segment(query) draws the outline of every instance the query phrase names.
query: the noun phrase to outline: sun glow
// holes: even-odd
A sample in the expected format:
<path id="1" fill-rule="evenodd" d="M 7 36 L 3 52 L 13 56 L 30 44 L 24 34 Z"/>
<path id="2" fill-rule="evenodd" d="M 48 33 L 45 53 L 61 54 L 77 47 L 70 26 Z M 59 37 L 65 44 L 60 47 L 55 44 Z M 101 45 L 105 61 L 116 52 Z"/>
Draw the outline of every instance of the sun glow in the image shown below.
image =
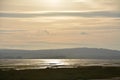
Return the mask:
<path id="1" fill-rule="evenodd" d="M 47 60 L 45 61 L 51 65 L 63 65 L 65 63 L 60 60 L 56 59 L 50 59 L 52 60 Z"/>
<path id="2" fill-rule="evenodd" d="M 60 4 L 61 2 L 61 0 L 44 0 L 44 4 L 45 2 L 49 7 L 49 5 L 52 6 L 56 6 Z"/>
<path id="3" fill-rule="evenodd" d="M 55 60 L 57 59 L 53 60 L 49 60 L 48 62 L 51 63 L 59 64 L 60 62 L 60 60 Z"/>
<path id="4" fill-rule="evenodd" d="M 92 0 L 75 0 L 74 2 L 86 3 L 89 4 L 95 2 Z"/>
<path id="5" fill-rule="evenodd" d="M 87 2 L 87 0 L 74 0 L 77 2 Z"/>

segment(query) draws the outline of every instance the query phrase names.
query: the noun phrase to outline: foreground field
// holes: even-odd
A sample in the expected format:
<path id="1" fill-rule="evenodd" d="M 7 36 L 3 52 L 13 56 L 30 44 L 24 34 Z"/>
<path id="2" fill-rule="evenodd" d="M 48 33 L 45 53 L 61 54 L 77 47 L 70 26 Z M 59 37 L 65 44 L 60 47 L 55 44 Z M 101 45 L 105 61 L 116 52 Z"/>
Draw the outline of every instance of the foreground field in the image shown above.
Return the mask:
<path id="1" fill-rule="evenodd" d="M 93 66 L 95 67 L 84 67 L 74 68 L 70 68 L 54 69 L 44 69 L 28 70 L 9 70 L 3 71 L 1 68 L 0 73 L 0 80 L 82 80 L 97 79 L 102 79 L 109 78 L 120 77 L 120 67 L 105 67 L 95 66 L 97 67 Z"/>

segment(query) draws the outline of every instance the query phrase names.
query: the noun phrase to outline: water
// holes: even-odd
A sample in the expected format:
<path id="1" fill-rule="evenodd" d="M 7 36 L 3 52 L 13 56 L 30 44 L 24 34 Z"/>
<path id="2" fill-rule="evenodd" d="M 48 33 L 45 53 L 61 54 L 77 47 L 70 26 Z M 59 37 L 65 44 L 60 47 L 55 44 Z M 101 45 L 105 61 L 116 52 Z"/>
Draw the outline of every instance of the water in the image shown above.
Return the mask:
<path id="1" fill-rule="evenodd" d="M 73 68 L 81 66 L 113 66 L 120 67 L 120 60 L 105 60 L 101 59 L 103 60 L 97 59 L 0 59 L 0 68 L 5 69 L 13 69 L 17 70 L 30 69 L 39 69 L 54 68 Z"/>

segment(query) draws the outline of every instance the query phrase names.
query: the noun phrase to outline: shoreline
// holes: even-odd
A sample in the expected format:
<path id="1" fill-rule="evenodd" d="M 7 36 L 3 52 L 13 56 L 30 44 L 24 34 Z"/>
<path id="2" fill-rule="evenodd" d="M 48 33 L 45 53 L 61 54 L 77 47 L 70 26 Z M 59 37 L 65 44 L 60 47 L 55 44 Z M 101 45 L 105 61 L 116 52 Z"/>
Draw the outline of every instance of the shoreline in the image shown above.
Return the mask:
<path id="1" fill-rule="evenodd" d="M 109 80 L 113 79 L 114 80 L 113 78 L 119 78 L 119 79 L 115 79 L 115 80 L 119 80 L 120 79 L 120 71 L 120 67 L 110 67 L 94 66 L 89 66 L 84 67 L 70 68 L 53 68 L 39 69 L 35 69 L 19 70 L 11 70 L 13 69 L 4 71 L 1 68 L 0 71 L 0 80 L 83 80 L 98 79 L 111 79 Z"/>

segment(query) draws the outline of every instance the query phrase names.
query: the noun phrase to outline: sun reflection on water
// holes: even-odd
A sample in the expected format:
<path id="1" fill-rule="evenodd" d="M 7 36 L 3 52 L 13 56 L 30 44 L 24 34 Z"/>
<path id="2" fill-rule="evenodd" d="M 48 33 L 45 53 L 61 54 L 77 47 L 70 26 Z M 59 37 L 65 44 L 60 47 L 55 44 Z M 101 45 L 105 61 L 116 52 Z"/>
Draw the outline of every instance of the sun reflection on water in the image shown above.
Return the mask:
<path id="1" fill-rule="evenodd" d="M 9 59 L 8 60 L 2 59 L 4 60 L 0 60 L 0 68 L 6 68 L 10 69 L 9 68 L 18 70 L 29 69 L 41 69 L 52 68 L 56 68 L 54 69 L 59 68 L 74 68 L 78 67 L 77 68 L 81 66 L 120 66 L 120 60 L 105 60 L 101 59 L 103 60 L 91 59 L 11 59 L 13 60 Z"/>
<path id="2" fill-rule="evenodd" d="M 51 65 L 65 65 L 65 62 L 63 60 L 55 59 L 48 59 L 50 60 L 45 60 L 45 62 Z"/>

